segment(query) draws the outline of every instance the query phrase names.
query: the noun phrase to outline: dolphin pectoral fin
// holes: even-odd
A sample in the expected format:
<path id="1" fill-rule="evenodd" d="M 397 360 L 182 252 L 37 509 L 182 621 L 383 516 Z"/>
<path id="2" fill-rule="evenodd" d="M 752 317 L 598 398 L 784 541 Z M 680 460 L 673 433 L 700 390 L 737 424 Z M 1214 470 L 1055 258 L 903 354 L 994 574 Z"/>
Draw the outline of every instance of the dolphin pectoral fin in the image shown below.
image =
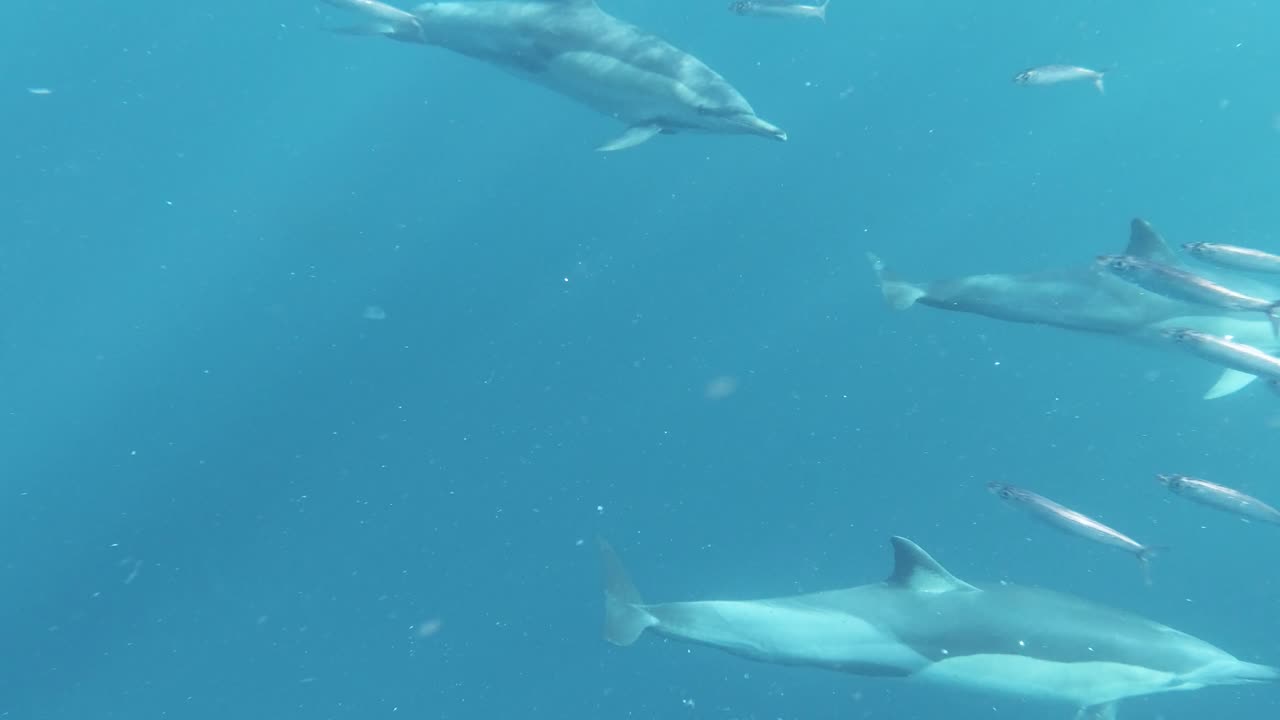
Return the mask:
<path id="1" fill-rule="evenodd" d="M 1206 400 L 1216 399 L 1230 395 L 1246 387 L 1258 378 L 1257 376 L 1232 369 L 1226 369 L 1218 380 L 1203 396 Z"/>
<path id="2" fill-rule="evenodd" d="M 1076 715 L 1075 720 L 1116 720 L 1117 716 L 1117 703 L 1113 702 L 1091 706 L 1080 709 Z"/>
<path id="3" fill-rule="evenodd" d="M 598 539 L 605 580 L 605 602 L 606 616 L 604 636 L 607 641 L 618 646 L 628 646 L 635 642 L 646 629 L 658 624 L 658 620 L 643 608 L 641 597 L 629 577 L 618 555 L 606 541 Z"/>
<path id="4" fill-rule="evenodd" d="M 598 147 L 596 151 L 609 152 L 632 148 L 645 142 L 662 132 L 663 128 L 655 124 L 632 126 L 621 135 L 613 140 Z"/>
<path id="5" fill-rule="evenodd" d="M 906 310 L 913 306 L 918 300 L 927 294 L 924 290 L 914 285 L 898 279 L 888 271 L 884 262 L 876 255 L 872 253 L 867 253 L 867 257 L 870 262 L 875 273 L 881 290 L 887 303 L 895 310 Z"/>

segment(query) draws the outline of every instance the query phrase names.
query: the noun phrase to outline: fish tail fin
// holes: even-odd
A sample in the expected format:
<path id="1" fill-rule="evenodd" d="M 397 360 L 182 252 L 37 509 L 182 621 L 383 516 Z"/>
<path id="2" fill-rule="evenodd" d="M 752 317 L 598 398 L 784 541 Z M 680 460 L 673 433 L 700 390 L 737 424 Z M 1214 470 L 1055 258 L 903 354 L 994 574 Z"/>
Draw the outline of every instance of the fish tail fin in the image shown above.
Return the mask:
<path id="1" fill-rule="evenodd" d="M 1280 338 L 1280 301 L 1275 301 L 1266 310 L 1267 316 L 1271 324 L 1274 336 Z"/>
<path id="2" fill-rule="evenodd" d="M 1099 71 L 1094 78 L 1093 83 L 1099 93 L 1105 95 L 1104 77 L 1107 71 Z"/>
<path id="3" fill-rule="evenodd" d="M 1150 560 L 1154 557 L 1167 551 L 1169 546 L 1145 546 L 1136 553 L 1145 585 L 1150 586 L 1152 582 L 1150 570 Z"/>
<path id="4" fill-rule="evenodd" d="M 867 253 L 867 257 L 877 278 L 878 283 L 886 301 L 890 307 L 896 310 L 906 310 L 913 306 L 918 300 L 927 294 L 924 290 L 893 275 L 887 268 L 884 262 L 876 255 L 872 253 Z"/>
<path id="5" fill-rule="evenodd" d="M 643 602 L 617 554 L 605 540 L 597 539 L 603 565 L 605 585 L 605 608 L 606 612 L 604 636 L 607 641 L 617 646 L 628 646 L 635 642 L 646 629 L 658 624 L 658 620 L 643 608 Z"/>
<path id="6" fill-rule="evenodd" d="M 826 22 L 827 18 L 827 10 L 831 0 L 824 0 L 817 8 L 817 16 L 821 21 Z"/>

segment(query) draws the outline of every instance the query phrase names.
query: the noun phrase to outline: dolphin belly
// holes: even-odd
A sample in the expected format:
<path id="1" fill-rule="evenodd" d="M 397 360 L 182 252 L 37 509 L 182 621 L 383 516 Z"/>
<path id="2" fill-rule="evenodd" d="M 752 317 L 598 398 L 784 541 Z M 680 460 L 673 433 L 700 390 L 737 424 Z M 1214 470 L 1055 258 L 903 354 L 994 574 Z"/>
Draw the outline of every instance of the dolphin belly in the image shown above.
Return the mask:
<path id="1" fill-rule="evenodd" d="M 821 668 L 862 675 L 887 676 L 907 676 L 928 666 L 929 660 L 870 622 L 847 613 L 793 603 L 783 600 L 757 602 L 707 601 L 645 606 L 644 610 L 657 620 L 654 631 L 671 638 L 705 645 L 749 659 L 777 664 Z"/>
<path id="2" fill-rule="evenodd" d="M 1100 705 L 1131 697 L 1179 689 L 1195 689 L 1180 684 L 1175 674 L 1140 666 L 1108 661 L 1060 662 L 1016 655 L 978 654 L 945 659 L 931 664 L 911 677 L 933 684 L 1036 699 L 1066 702 L 1082 707 Z"/>

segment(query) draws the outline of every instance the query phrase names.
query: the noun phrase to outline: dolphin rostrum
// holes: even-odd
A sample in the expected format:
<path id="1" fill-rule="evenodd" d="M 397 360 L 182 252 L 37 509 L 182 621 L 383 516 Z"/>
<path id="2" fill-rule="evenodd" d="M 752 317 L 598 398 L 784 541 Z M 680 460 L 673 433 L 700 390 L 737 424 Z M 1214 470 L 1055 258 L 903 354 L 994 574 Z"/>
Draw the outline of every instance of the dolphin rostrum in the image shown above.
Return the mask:
<path id="1" fill-rule="evenodd" d="M 869 255 L 888 305 L 901 310 L 920 305 L 981 315 L 1004 321 L 1046 325 L 1071 330 L 1115 336 L 1157 347 L 1170 347 L 1163 331 L 1178 328 L 1232 338 L 1239 343 L 1252 346 L 1270 354 L 1280 353 L 1280 345 L 1269 322 L 1258 318 L 1258 314 L 1208 307 L 1150 292 L 1087 263 L 1063 270 L 1025 274 L 994 274 L 974 275 L 927 283 L 908 282 L 892 275 L 878 256 Z M 1170 248 L 1146 221 L 1134 218 L 1125 255 L 1171 266 L 1181 264 Z M 1205 394 L 1207 400 L 1235 393 L 1258 378 L 1254 375 L 1229 367 Z M 1280 294 L 1275 288 L 1254 283 L 1248 291 Z M 1244 281 L 1233 277 L 1230 282 Z"/>
<path id="2" fill-rule="evenodd" d="M 732 85 L 696 57 L 601 10 L 593 0 L 484 0 L 428 2 L 408 12 L 376 0 L 326 0 L 330 5 L 359 12 L 367 18 L 367 24 L 343 30 L 347 34 L 376 35 L 400 41 L 441 47 L 495 65 L 624 122 L 628 128 L 621 136 L 597 148 L 604 152 L 637 146 L 660 133 L 695 132 L 754 135 L 785 141 L 788 134 L 757 116 L 749 103 Z"/>
<path id="3" fill-rule="evenodd" d="M 1055 592 L 1001 583 L 978 587 L 958 579 L 910 540 L 893 536 L 894 569 L 885 581 L 851 588 L 753 601 L 708 601 L 644 604 L 615 553 L 601 541 L 605 573 L 606 640 L 617 645 L 631 645 L 647 629 L 673 639 L 710 646 L 751 660 L 833 670 L 859 675 L 908 678 L 956 687 L 1069 703 L 1078 708 L 1077 720 L 1115 719 L 1116 702 L 1130 697 L 1213 686 L 1280 682 L 1278 669 L 1241 660 L 1197 638 L 1140 617 Z"/>

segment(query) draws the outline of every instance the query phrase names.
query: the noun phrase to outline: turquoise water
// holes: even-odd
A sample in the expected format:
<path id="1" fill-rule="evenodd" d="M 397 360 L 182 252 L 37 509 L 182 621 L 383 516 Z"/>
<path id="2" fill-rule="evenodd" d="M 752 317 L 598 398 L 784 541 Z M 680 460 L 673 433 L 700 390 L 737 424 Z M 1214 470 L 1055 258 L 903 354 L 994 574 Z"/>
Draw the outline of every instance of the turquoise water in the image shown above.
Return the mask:
<path id="1" fill-rule="evenodd" d="M 1146 217 L 1174 243 L 1208 239 L 1280 249 L 1277 9 L 1265 3 L 832 2 L 827 25 L 734 17 L 723 2 L 606 1 L 604 8 L 695 53 L 736 84 L 762 117 L 790 132 L 786 145 L 748 137 L 673 136 L 610 156 L 590 150 L 621 132 L 616 122 L 446 51 L 325 33 L 337 15 L 307 3 L 9 2 L 1 8 L 4 225 L 0 240 L 0 427 L 4 440 L 0 713 L 9 718 L 638 718 L 743 719 L 1070 717 L 1072 709 L 748 662 L 651 637 L 624 651 L 600 641 L 600 581 L 591 538 L 609 536 L 651 600 L 777 595 L 877 581 L 889 571 L 888 535 L 911 536 L 960 577 L 1041 585 L 1125 608 L 1198 635 L 1250 661 L 1280 663 L 1273 556 L 1280 535 L 1173 499 L 1153 480 L 1156 472 L 1194 473 L 1280 501 L 1275 456 L 1280 409 L 1261 387 L 1210 404 L 1199 399 L 1216 374 L 1198 360 L 1084 336 L 920 308 L 897 314 L 885 309 L 863 254 L 872 250 L 912 278 L 1059 267 L 1123 248 L 1130 217 Z M 1032 487 L 1170 551 L 1155 561 L 1150 589 L 1126 556 L 1060 536 L 1003 507 L 983 489 L 991 479 Z M 1274 717 L 1280 691 L 1232 687 L 1124 702 L 1121 718 Z M 1104 97 L 1085 84 L 1025 89 L 1009 81 L 1019 69 L 1058 61 L 1111 68 Z"/>

